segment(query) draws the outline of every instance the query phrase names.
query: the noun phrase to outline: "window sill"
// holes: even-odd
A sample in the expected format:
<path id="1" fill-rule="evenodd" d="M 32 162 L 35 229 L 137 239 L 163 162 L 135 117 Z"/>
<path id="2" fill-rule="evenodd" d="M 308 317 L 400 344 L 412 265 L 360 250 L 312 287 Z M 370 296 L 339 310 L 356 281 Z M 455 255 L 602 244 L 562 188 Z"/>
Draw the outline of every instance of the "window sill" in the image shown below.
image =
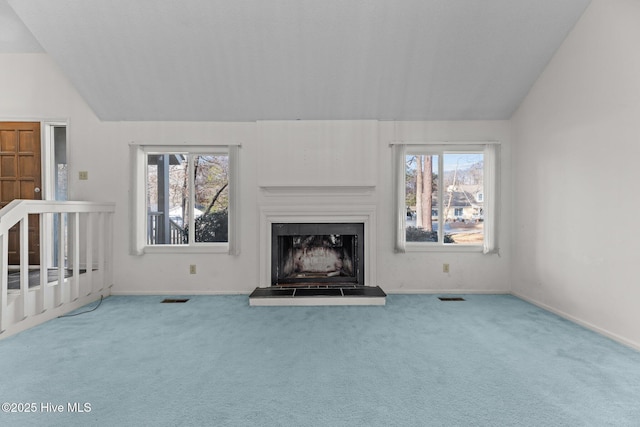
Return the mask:
<path id="1" fill-rule="evenodd" d="M 442 245 L 438 244 L 418 243 L 412 243 L 406 242 L 405 252 L 455 252 L 478 253 L 483 253 L 483 247 L 480 245 L 459 245 L 454 244 Z"/>
<path id="2" fill-rule="evenodd" d="M 220 253 L 229 254 L 229 244 L 227 243 L 193 246 L 179 245 L 166 245 L 146 246 L 142 249 L 144 254 L 182 254 L 205 253 Z"/>

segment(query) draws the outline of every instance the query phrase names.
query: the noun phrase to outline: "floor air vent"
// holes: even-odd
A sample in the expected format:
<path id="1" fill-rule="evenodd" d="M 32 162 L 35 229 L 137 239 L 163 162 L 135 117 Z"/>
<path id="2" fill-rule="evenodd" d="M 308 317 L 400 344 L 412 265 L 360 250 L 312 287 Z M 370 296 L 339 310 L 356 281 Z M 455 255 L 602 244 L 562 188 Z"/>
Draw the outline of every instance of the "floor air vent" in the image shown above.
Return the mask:
<path id="1" fill-rule="evenodd" d="M 465 299 L 461 297 L 437 297 L 442 301 L 465 301 Z"/>
<path id="2" fill-rule="evenodd" d="M 185 303 L 190 300 L 188 299 L 170 299 L 169 298 L 162 300 L 161 303 Z"/>

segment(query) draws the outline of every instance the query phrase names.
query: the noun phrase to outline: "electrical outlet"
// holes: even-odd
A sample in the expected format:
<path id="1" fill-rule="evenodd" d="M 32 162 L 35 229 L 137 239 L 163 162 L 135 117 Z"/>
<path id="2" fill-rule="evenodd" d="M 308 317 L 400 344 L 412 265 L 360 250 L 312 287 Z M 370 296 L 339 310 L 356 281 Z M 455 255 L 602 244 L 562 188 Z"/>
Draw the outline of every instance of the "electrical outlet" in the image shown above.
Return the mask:
<path id="1" fill-rule="evenodd" d="M 448 263 L 444 263 L 443 266 L 443 273 L 449 273 L 450 271 L 450 267 Z"/>
<path id="2" fill-rule="evenodd" d="M 79 180 L 88 180 L 88 171 L 79 171 Z"/>
<path id="3" fill-rule="evenodd" d="M 189 268 L 189 273 L 192 274 L 196 274 L 196 266 L 195 264 L 191 264 Z"/>

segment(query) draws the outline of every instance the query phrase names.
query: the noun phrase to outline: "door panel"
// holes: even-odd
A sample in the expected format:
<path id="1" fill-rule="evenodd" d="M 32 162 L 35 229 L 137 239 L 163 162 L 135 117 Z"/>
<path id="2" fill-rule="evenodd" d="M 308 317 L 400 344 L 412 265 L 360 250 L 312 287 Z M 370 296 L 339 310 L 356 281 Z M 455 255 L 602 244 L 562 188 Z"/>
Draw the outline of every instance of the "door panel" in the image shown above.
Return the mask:
<path id="1" fill-rule="evenodd" d="M 15 199 L 24 199 L 39 200 L 41 196 L 41 152 L 40 123 L 24 122 L 0 122 L 0 209 Z M 29 265 L 39 265 L 39 220 L 38 215 L 29 215 Z M 11 229 L 9 235 L 9 265 L 16 265 L 20 263 L 19 239 L 19 231 L 17 226 Z"/>

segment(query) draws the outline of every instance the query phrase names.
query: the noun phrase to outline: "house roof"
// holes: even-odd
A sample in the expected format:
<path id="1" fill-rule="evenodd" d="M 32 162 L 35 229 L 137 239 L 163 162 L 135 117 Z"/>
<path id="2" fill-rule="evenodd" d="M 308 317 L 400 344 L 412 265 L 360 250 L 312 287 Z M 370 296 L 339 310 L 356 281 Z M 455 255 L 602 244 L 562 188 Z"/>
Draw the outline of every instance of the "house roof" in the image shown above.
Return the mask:
<path id="1" fill-rule="evenodd" d="M 450 206 L 453 208 L 456 207 L 482 207 L 483 203 L 477 200 L 477 195 L 480 190 L 479 185 L 456 185 L 455 189 L 451 192 L 446 191 L 442 194 L 444 198 L 443 202 L 445 207 L 449 202 L 449 197 L 451 196 Z"/>
<path id="2" fill-rule="evenodd" d="M 101 120 L 176 120 L 235 121 L 313 119 L 444 120 L 502 119 L 508 120 L 591 0 L 394 0 L 174 0 L 0 0 L 0 52 L 43 51 L 50 55 Z"/>

